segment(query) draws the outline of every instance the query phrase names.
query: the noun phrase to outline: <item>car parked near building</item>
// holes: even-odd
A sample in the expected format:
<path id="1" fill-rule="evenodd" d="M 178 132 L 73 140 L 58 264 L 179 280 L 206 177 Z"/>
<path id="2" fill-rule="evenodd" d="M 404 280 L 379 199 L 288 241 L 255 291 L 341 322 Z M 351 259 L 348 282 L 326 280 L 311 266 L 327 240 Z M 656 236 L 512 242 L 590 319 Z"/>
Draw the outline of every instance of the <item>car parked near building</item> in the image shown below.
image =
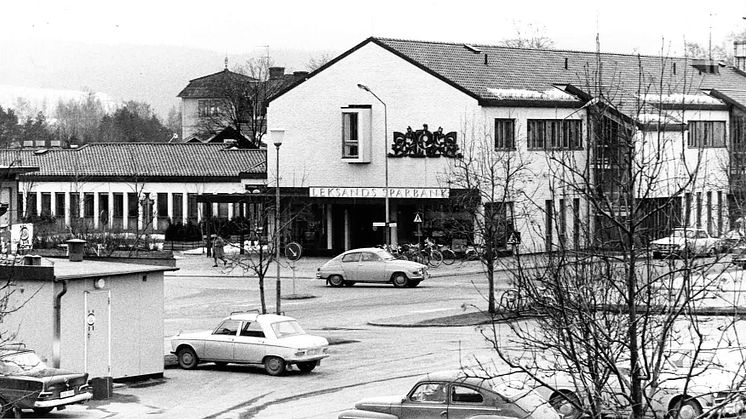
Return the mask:
<path id="1" fill-rule="evenodd" d="M 396 287 L 415 287 L 428 277 L 427 266 L 420 263 L 397 259 L 386 250 L 378 248 L 360 248 L 346 251 L 327 262 L 317 269 L 316 278 L 326 280 L 327 284 L 333 287 L 350 286 L 358 282 L 375 283 L 391 283 Z"/>
<path id="2" fill-rule="evenodd" d="M 180 368 L 193 369 L 201 362 L 213 362 L 220 367 L 230 363 L 263 365 L 269 375 L 282 375 L 290 365 L 294 365 L 303 372 L 309 373 L 320 364 L 320 360 L 329 356 L 327 338 L 306 334 L 297 321 L 292 317 L 254 312 L 237 312 L 224 319 L 214 330 L 177 335 L 171 341 L 172 353 L 176 354 Z"/>
<path id="3" fill-rule="evenodd" d="M 512 386 L 500 379 L 490 379 L 471 377 L 459 370 L 432 373 L 422 376 L 405 396 L 378 397 L 361 400 L 355 404 L 355 409 L 344 411 L 338 415 L 338 419 L 358 419 L 448 418 L 468 419 L 473 418 L 494 418 L 559 419 L 560 417 L 549 404 L 534 391 L 519 385 Z"/>
<path id="4" fill-rule="evenodd" d="M 736 416 L 744 412 L 744 392 L 740 385 L 743 379 L 742 368 L 736 370 L 721 366 L 713 352 L 679 349 L 670 351 L 664 359 L 655 390 L 650 386 L 647 378 L 643 378 L 642 384 L 646 399 L 656 416 L 672 419 L 691 419 L 703 417 L 713 417 Z M 536 391 L 549 402 L 564 419 L 579 419 L 584 415 L 579 403 L 586 391 L 582 386 L 583 382 L 578 378 L 578 374 L 548 369 L 541 378 L 542 384 L 536 384 Z M 624 396 L 630 389 L 623 389 L 613 374 L 606 387 L 607 392 L 605 402 L 608 404 L 601 409 L 603 413 L 615 415 L 629 410 L 629 402 Z M 630 374 L 628 360 L 618 363 L 617 372 L 628 382 Z M 720 356 L 732 358 L 732 354 L 724 354 Z M 736 365 L 730 358 L 727 365 Z"/>
<path id="5" fill-rule="evenodd" d="M 3 413 L 9 413 L 13 408 L 22 409 L 31 409 L 39 415 L 44 415 L 50 412 L 55 408 L 62 410 L 68 405 L 82 403 L 92 398 L 92 391 L 88 384 L 88 373 L 77 373 L 49 367 L 44 363 L 34 351 L 26 349 L 23 344 L 13 344 L 0 350 L 0 401 Z"/>
<path id="6" fill-rule="evenodd" d="M 718 238 L 712 237 L 705 229 L 693 228 L 675 228 L 669 236 L 655 240 L 650 243 L 653 258 L 659 259 L 665 256 L 674 256 L 678 257 L 691 256 L 713 255 L 717 253 L 720 242 Z"/>

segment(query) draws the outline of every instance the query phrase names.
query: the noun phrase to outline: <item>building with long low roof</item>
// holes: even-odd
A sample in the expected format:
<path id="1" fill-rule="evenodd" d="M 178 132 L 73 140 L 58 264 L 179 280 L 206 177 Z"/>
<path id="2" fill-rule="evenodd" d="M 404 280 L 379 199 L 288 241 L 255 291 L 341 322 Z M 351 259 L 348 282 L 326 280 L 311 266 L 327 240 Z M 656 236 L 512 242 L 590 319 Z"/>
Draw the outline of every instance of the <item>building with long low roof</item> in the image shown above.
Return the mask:
<path id="1" fill-rule="evenodd" d="M 9 205 L 8 216 L 12 223 L 26 217 L 45 215 L 55 217 L 62 227 L 75 222 L 83 222 L 95 230 L 119 230 L 130 231 L 151 226 L 157 231 L 165 229 L 169 222 L 197 222 L 212 217 L 230 219 L 240 215 L 247 216 L 251 213 L 251 202 L 235 198 L 232 203 L 212 201 L 211 196 L 245 196 L 246 192 L 266 185 L 266 150 L 236 148 L 225 144 L 177 143 L 93 143 L 78 148 L 64 149 L 0 149 L 0 164 L 13 168 L 31 166 L 39 170 L 18 175 L 17 193 L 11 189 L 0 201 Z"/>

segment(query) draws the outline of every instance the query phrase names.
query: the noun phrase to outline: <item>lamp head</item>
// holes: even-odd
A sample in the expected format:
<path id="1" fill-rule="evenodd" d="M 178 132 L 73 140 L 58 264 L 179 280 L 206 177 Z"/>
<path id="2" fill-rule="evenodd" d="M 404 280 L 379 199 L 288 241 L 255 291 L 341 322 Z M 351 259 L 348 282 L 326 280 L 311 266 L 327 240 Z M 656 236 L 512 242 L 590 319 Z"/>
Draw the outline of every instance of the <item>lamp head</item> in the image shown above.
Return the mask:
<path id="1" fill-rule="evenodd" d="M 273 143 L 276 147 L 278 147 L 282 144 L 285 132 L 285 130 L 283 129 L 274 129 L 270 130 L 270 137 Z"/>
<path id="2" fill-rule="evenodd" d="M 362 90 L 367 91 L 365 92 L 370 92 L 370 90 L 366 85 L 358 83 L 357 86 L 359 88 Z"/>

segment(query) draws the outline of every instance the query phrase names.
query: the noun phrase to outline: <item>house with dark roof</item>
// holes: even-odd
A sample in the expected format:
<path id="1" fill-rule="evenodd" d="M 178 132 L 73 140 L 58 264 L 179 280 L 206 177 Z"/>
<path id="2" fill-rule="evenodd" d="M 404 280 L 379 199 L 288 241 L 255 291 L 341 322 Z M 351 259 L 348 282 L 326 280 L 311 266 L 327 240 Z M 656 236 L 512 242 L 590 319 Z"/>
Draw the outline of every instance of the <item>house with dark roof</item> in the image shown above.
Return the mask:
<path id="1" fill-rule="evenodd" d="M 181 137 L 183 142 L 219 142 L 234 143 L 242 147 L 259 147 L 258 140 L 265 131 L 265 99 L 293 82 L 306 76 L 306 72 L 285 73 L 284 67 L 270 67 L 266 70 L 257 68 L 259 79 L 228 70 L 226 60 L 226 68 L 219 72 L 190 80 L 188 84 L 177 96 L 181 99 L 182 133 Z M 261 130 L 260 135 L 254 134 L 255 130 Z"/>
<path id="2" fill-rule="evenodd" d="M 306 197 L 316 218 L 293 225 L 293 238 L 304 240 L 307 247 L 331 253 L 351 248 L 383 243 L 388 233 L 391 243 L 412 242 L 428 237 L 449 245 L 473 240 L 467 227 L 457 234 L 451 226 L 471 217 L 458 209 L 466 197 L 477 196 L 482 215 L 499 218 L 505 245 L 516 244 L 521 251 L 550 251 L 563 247 L 583 247 L 616 240 L 586 196 L 593 190 L 609 199 L 607 211 L 623 218 L 631 208 L 621 200 L 620 188 L 629 183 L 619 158 L 627 151 L 639 151 L 638 167 L 656 166 L 655 177 L 645 180 L 644 204 L 664 209 L 640 231 L 643 242 L 681 225 L 704 227 L 717 236 L 729 228 L 728 204 L 734 193 L 727 171 L 734 169 L 728 149 L 730 144 L 744 144 L 743 111 L 746 100 L 746 73 L 727 64 L 686 58 L 558 50 L 544 50 L 455 43 L 416 41 L 370 37 L 269 99 L 268 130 L 281 129 L 285 132 L 280 152 L 280 184 L 285 192 Z M 492 171 L 491 182 L 468 182 L 464 174 L 468 164 L 473 170 Z M 275 161 L 276 150 L 268 147 L 268 161 Z M 271 166 L 268 178 L 276 178 Z"/>
<path id="3" fill-rule="evenodd" d="M 34 216 L 51 216 L 56 218 L 61 227 L 83 222 L 89 229 L 112 231 L 143 231 L 146 227 L 156 231 L 163 231 L 170 222 L 196 222 L 213 217 L 228 219 L 252 213 L 252 203 L 242 197 L 249 191 L 263 187 L 266 182 L 266 150 L 233 147 L 217 143 L 91 143 L 78 148 L 62 149 L 0 149 L 0 167 L 30 167 L 36 170 L 18 174 L 17 194 L 12 189 L 0 201 L 9 205 L 8 216 L 11 222 Z"/>

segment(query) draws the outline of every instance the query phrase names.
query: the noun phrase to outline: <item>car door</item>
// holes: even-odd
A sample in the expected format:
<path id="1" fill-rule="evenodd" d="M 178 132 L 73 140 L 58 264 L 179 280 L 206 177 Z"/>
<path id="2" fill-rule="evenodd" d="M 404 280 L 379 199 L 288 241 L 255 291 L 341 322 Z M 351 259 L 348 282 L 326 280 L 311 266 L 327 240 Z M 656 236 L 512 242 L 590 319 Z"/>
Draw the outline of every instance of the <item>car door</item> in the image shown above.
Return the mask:
<path id="1" fill-rule="evenodd" d="M 241 321 L 237 320 L 227 319 L 222 322 L 213 332 L 205 342 L 204 359 L 229 362 L 233 361 L 233 346 L 236 336 L 241 325 Z"/>
<path id="2" fill-rule="evenodd" d="M 341 264 L 343 273 L 343 276 L 346 281 L 350 281 L 354 282 L 358 280 L 357 279 L 358 264 L 360 257 L 360 252 L 352 252 L 344 255 L 341 260 Z"/>
<path id="3" fill-rule="evenodd" d="M 478 415 L 485 415 L 490 417 L 507 418 L 514 418 L 525 417 L 524 413 L 512 403 L 499 396 L 492 395 L 484 393 L 478 389 L 473 387 L 460 384 L 453 384 L 450 386 L 447 419 L 466 419 Z"/>
<path id="4" fill-rule="evenodd" d="M 358 264 L 358 269 L 356 273 L 356 281 L 361 282 L 384 282 L 388 279 L 385 277 L 385 268 L 383 260 L 379 256 L 372 252 L 361 252 Z"/>
<path id="5" fill-rule="evenodd" d="M 244 321 L 240 330 L 239 334 L 236 338 L 233 346 L 234 350 L 233 355 L 235 362 L 246 363 L 261 363 L 266 352 L 266 337 L 261 325 L 258 321 Z"/>
<path id="6" fill-rule="evenodd" d="M 447 418 L 448 411 L 447 398 L 447 382 L 421 382 L 413 388 L 410 393 L 401 404 L 401 419 L 414 419 Z"/>

